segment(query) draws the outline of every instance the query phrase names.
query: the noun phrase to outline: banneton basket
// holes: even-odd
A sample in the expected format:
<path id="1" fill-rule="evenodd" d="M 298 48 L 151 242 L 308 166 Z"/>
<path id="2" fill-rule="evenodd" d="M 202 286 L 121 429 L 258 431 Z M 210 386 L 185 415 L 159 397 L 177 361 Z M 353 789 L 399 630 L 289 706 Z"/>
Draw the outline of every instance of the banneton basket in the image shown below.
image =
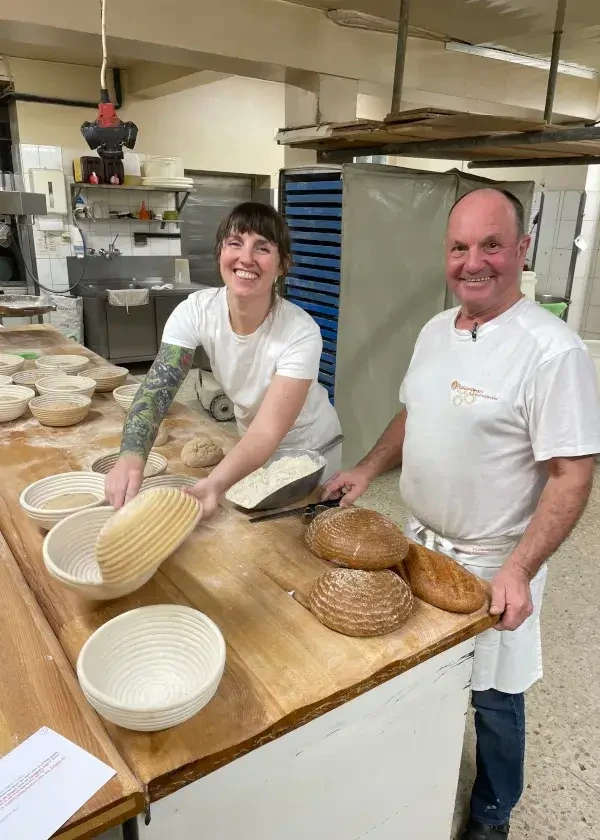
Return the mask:
<path id="1" fill-rule="evenodd" d="M 0 374 L 0 387 L 8 385 L 12 385 L 14 381 L 12 375 L 10 375 Z"/>
<path id="2" fill-rule="evenodd" d="M 31 389 L 23 386 L 10 385 L 0 386 L 0 422 L 7 422 L 18 418 L 25 412 L 30 401 L 35 396 L 35 392 Z"/>
<path id="3" fill-rule="evenodd" d="M 36 397 L 30 401 L 29 406 L 33 415 L 42 425 L 56 427 L 70 426 L 82 421 L 88 415 L 91 405 L 91 398 L 80 394 L 69 394 L 59 395 L 51 393 Z"/>
<path id="4" fill-rule="evenodd" d="M 96 547 L 96 558 L 104 583 L 111 585 L 124 585 L 150 571 L 154 573 L 159 567 L 191 534 L 201 517 L 202 505 L 193 497 L 175 488 L 157 488 L 141 494 L 122 507 L 106 525 L 98 536 Z"/>
<path id="5" fill-rule="evenodd" d="M 40 369 L 48 371 L 48 373 L 54 373 L 61 372 L 69 375 L 79 373 L 89 366 L 90 361 L 86 356 L 78 355 L 61 354 L 57 355 L 50 355 L 42 356 L 35 360 L 35 365 Z"/>
<path id="6" fill-rule="evenodd" d="M 164 473 L 168 466 L 168 459 L 159 453 L 151 451 L 148 456 L 144 471 L 144 477 L 147 478 L 160 475 Z M 91 466 L 92 471 L 104 474 L 108 474 L 116 463 L 120 455 L 120 452 L 114 452 L 101 457 L 95 460 Z"/>
<path id="7" fill-rule="evenodd" d="M 66 375 L 61 374 L 57 375 L 44 376 L 36 381 L 35 386 L 40 395 L 51 393 L 52 394 L 68 394 L 77 393 L 85 396 L 92 397 L 96 388 L 96 381 L 89 377 L 78 375 Z"/>
<path id="8" fill-rule="evenodd" d="M 129 411 L 136 394 L 141 385 L 137 383 L 135 384 L 124 385 L 117 388 L 113 391 L 113 396 L 118 405 L 126 411 Z"/>
<path id="9" fill-rule="evenodd" d="M 191 487 L 198 483 L 198 478 L 187 475 L 173 474 L 167 474 L 148 478 L 144 480 L 140 489 L 140 493 L 149 490 L 161 487 L 183 489 L 187 487 Z"/>
<path id="10" fill-rule="evenodd" d="M 9 376 L 19 371 L 24 367 L 25 361 L 23 357 L 9 354 L 0 354 L 0 374 L 9 375 Z"/>
<path id="11" fill-rule="evenodd" d="M 22 508 L 31 520 L 46 530 L 50 529 L 64 518 L 78 511 L 93 509 L 105 503 L 104 476 L 93 472 L 68 472 L 43 478 L 25 488 L 21 494 L 19 501 Z M 93 501 L 84 502 L 84 496 L 95 497 Z M 60 507 L 54 506 L 60 501 Z M 51 508 L 45 507 L 51 504 Z"/>
<path id="12" fill-rule="evenodd" d="M 127 368 L 111 365 L 97 365 L 91 367 L 86 370 L 86 375 L 92 377 L 96 382 L 96 390 L 99 392 L 105 392 L 112 391 L 125 383 L 129 374 Z"/>
<path id="13" fill-rule="evenodd" d="M 14 384 L 30 387 L 34 387 L 36 382 L 40 379 L 50 375 L 49 371 L 37 368 L 35 369 L 23 370 L 13 375 L 12 377 Z"/>
<path id="14" fill-rule="evenodd" d="M 77 661 L 77 674 L 82 690 L 88 701 L 103 717 L 124 728 L 140 731 L 155 731 L 172 727 L 192 718 L 210 701 L 216 692 L 223 674 L 226 656 L 226 647 L 221 631 L 211 619 L 191 607 L 163 604 L 138 608 L 122 614 L 102 625 L 84 644 Z"/>
<path id="15" fill-rule="evenodd" d="M 56 524 L 47 534 L 43 544 L 43 558 L 45 566 L 50 575 L 66 587 L 91 600 L 107 600 L 119 598 L 129 594 L 144 585 L 154 575 L 154 569 L 123 585 L 113 586 L 104 584 L 96 558 L 96 540 L 102 529 L 115 514 L 114 507 L 102 506 L 69 515 Z"/>

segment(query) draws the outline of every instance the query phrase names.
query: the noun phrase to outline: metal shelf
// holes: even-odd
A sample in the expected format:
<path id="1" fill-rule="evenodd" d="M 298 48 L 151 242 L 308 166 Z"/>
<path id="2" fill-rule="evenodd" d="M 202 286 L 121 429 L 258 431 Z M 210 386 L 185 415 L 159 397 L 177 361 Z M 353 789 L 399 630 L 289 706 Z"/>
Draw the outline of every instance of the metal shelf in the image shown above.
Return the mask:
<path id="1" fill-rule="evenodd" d="M 133 185 L 90 184 L 79 182 L 71 182 L 70 187 L 75 199 L 81 194 L 82 190 L 95 189 L 107 189 L 114 192 L 123 191 L 165 192 L 176 195 L 176 210 L 180 214 L 193 190 L 184 188 L 179 189 L 168 187 Z M 183 199 L 179 199 L 179 194 L 183 194 Z"/>

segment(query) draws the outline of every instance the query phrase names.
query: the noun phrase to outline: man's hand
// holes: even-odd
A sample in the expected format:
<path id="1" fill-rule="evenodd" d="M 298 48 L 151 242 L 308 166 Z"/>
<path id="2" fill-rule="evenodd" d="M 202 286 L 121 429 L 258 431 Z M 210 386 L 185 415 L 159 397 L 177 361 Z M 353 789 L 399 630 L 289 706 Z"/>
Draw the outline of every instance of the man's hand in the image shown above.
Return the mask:
<path id="1" fill-rule="evenodd" d="M 371 476 L 362 468 L 357 466 L 350 470 L 338 472 L 333 475 L 325 485 L 322 497 L 323 501 L 335 498 L 341 498 L 340 507 L 347 507 L 352 505 L 356 499 L 365 493 L 371 482 Z"/>
<path id="2" fill-rule="evenodd" d="M 499 631 L 503 630 L 514 631 L 533 613 L 533 607 L 530 588 L 530 578 L 527 572 L 516 566 L 505 565 L 494 577 L 491 582 L 492 595 L 491 600 L 490 614 L 501 616 L 500 621 L 494 628 Z"/>
<path id="3" fill-rule="evenodd" d="M 145 463 L 141 457 L 136 455 L 122 455 L 107 475 L 105 482 L 105 495 L 108 502 L 117 510 L 137 495 L 142 483 Z"/>
<path id="4" fill-rule="evenodd" d="M 207 520 L 217 511 L 220 492 L 209 479 L 202 479 L 191 487 L 185 488 L 183 492 L 196 498 L 202 504 L 202 521 Z"/>

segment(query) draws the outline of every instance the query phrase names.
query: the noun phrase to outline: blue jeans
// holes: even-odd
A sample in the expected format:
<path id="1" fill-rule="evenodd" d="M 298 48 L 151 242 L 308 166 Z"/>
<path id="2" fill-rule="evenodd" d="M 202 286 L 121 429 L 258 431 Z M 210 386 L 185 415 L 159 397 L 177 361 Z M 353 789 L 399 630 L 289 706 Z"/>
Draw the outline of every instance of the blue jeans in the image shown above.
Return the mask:
<path id="1" fill-rule="evenodd" d="M 475 723 L 477 739 L 476 756 L 477 774 L 471 797 L 471 818 L 487 825 L 500 825 L 508 822 L 512 810 L 520 799 L 523 789 L 525 738 L 525 711 L 524 694 L 508 694 L 492 689 L 485 691 L 472 691 L 472 704 L 475 710 Z"/>

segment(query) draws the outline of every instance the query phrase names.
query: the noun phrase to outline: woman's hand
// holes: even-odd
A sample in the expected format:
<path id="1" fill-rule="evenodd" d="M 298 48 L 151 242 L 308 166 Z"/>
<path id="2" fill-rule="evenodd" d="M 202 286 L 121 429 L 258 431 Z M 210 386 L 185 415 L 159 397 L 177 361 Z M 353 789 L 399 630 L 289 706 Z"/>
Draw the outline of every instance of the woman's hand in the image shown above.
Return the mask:
<path id="1" fill-rule="evenodd" d="M 219 489 L 211 482 L 210 478 L 200 480 L 195 485 L 185 488 L 183 492 L 196 498 L 202 504 L 202 520 L 209 519 L 217 511 L 219 499 L 221 494 Z"/>
<path id="2" fill-rule="evenodd" d="M 105 495 L 108 502 L 117 510 L 137 495 L 142 483 L 145 463 L 141 457 L 136 455 L 122 455 L 107 475 L 105 482 Z"/>

